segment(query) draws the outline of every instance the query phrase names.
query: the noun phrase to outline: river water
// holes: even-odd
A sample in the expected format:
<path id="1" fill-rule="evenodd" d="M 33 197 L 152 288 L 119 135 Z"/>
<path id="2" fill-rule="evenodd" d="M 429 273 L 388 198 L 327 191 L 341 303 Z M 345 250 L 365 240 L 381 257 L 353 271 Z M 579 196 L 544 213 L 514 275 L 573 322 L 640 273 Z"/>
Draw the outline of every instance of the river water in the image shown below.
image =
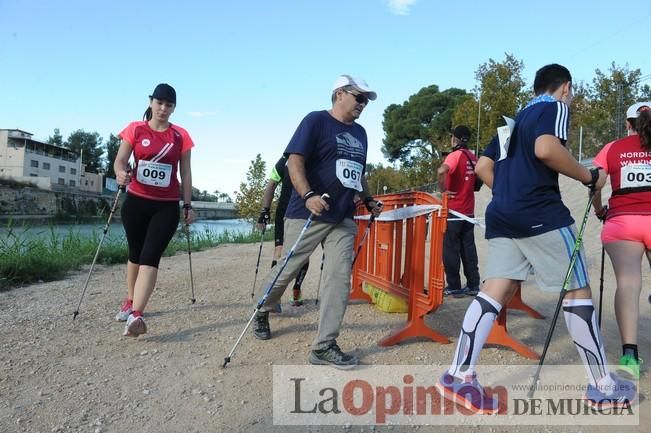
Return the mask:
<path id="1" fill-rule="evenodd" d="M 27 224 L 19 223 L 13 223 L 11 229 L 6 226 L 0 227 L 0 239 L 6 239 L 10 231 L 17 235 L 22 239 L 49 238 L 53 234 L 57 236 L 65 236 L 70 232 L 84 236 L 89 236 L 94 233 L 101 236 L 105 224 L 67 224 L 37 225 L 31 226 Z M 190 225 L 191 233 L 200 233 L 211 232 L 212 235 L 219 235 L 225 231 L 247 233 L 251 230 L 252 224 L 242 219 L 229 219 L 225 220 L 206 220 L 198 221 Z M 121 223 L 112 223 L 107 234 L 107 239 L 124 239 L 125 235 L 123 227 Z"/>

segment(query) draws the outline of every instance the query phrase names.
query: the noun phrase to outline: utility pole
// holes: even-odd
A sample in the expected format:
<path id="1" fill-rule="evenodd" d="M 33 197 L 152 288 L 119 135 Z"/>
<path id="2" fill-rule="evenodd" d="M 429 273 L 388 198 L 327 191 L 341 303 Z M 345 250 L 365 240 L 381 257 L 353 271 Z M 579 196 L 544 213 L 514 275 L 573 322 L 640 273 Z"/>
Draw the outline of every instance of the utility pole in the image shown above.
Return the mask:
<path id="1" fill-rule="evenodd" d="M 615 119 L 616 123 L 616 127 L 615 129 L 616 135 L 615 139 L 619 139 L 623 137 L 624 120 L 624 86 L 622 82 L 617 85 L 617 106 Z"/>
<path id="2" fill-rule="evenodd" d="M 476 151 L 476 156 L 479 157 L 479 151 L 480 133 L 480 129 L 481 109 L 481 100 L 482 94 L 481 90 L 480 90 L 478 102 L 478 115 L 477 130 Z"/>

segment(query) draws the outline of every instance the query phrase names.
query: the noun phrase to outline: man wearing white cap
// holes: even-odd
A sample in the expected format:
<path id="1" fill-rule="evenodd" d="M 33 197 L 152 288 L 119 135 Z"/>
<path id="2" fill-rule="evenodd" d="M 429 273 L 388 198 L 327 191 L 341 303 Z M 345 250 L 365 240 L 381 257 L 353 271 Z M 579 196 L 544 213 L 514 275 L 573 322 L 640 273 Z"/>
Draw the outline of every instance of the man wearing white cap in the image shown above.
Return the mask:
<path id="1" fill-rule="evenodd" d="M 294 188 L 285 216 L 285 244 L 293 246 L 311 214 L 313 221 L 295 248 L 294 253 L 280 274 L 255 319 L 254 333 L 257 339 L 266 340 L 271 338 L 269 314 L 289 284 L 316 248 L 322 243 L 325 256 L 323 286 L 321 290 L 319 327 L 309 358 L 310 363 L 345 369 L 352 368 L 359 363 L 356 356 L 342 352 L 336 342 L 348 302 L 354 241 L 357 227 L 352 218 L 355 207 L 354 200 L 356 194 L 374 215 L 380 215 L 382 204 L 369 195 L 364 175 L 366 166 L 367 144 L 366 130 L 356 122 L 370 100 L 375 100 L 377 96 L 363 80 L 342 74 L 335 81 L 331 92 L 332 109 L 310 112 L 298 126 L 285 151 L 288 156 L 287 167 Z M 262 290 L 266 291 L 274 279 L 276 271 L 271 271 L 264 280 Z M 285 263 L 287 252 L 278 263 Z"/>

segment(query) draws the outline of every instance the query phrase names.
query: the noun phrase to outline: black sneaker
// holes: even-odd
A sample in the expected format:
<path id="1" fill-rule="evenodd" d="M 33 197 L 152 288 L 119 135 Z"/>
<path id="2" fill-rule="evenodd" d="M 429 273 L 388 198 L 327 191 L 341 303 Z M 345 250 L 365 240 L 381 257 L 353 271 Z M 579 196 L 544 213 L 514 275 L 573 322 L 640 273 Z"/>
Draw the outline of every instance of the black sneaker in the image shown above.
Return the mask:
<path id="1" fill-rule="evenodd" d="M 470 296 L 476 296 L 479 292 L 480 291 L 479 286 L 474 286 L 476 287 L 467 287 L 463 289 L 465 295 Z"/>
<path id="2" fill-rule="evenodd" d="M 449 287 L 445 287 L 444 292 L 444 296 L 448 296 L 451 295 L 456 298 L 462 298 L 464 295 L 464 289 L 461 288 L 457 289 L 450 289 Z"/>
<path id="3" fill-rule="evenodd" d="M 309 356 L 309 362 L 314 365 L 329 365 L 339 369 L 345 370 L 354 368 L 359 364 L 359 360 L 356 356 L 348 354 L 342 352 L 338 345 L 335 342 L 334 344 L 325 349 L 319 350 L 312 350 Z"/>
<path id="4" fill-rule="evenodd" d="M 254 332 L 255 337 L 260 340 L 267 340 L 271 338 L 271 331 L 269 323 L 269 312 L 258 312 L 255 317 Z"/>

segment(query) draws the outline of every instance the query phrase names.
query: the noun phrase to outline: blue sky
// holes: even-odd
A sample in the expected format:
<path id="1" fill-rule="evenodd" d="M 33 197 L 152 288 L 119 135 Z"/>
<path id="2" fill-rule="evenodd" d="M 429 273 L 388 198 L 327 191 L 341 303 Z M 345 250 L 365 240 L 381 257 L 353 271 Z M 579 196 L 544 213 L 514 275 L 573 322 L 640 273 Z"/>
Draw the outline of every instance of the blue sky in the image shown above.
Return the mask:
<path id="1" fill-rule="evenodd" d="M 545 2 L 514 1 L 372 0 L 290 0 L 184 1 L 0 0 L 0 128 L 19 128 L 33 133 L 43 141 L 58 127 L 65 138 L 76 129 L 99 132 L 103 137 L 119 132 L 129 121 L 140 119 L 156 83 L 167 82 L 177 88 L 178 102 L 172 121 L 188 129 L 196 144 L 193 154 L 194 185 L 203 190 L 237 191 L 251 160 L 260 152 L 270 166 L 277 160 L 302 117 L 310 111 L 329 108 L 331 85 L 342 72 L 364 78 L 379 95 L 367 108 L 360 119 L 369 136 L 369 162 L 382 162 L 382 112 L 391 103 L 401 103 L 427 84 L 474 89 L 476 67 L 492 58 L 501 62 L 506 51 L 525 61 L 524 75 L 530 84 L 536 68 L 555 61 L 569 67 L 576 81 L 591 81 L 596 67 L 606 71 L 612 62 L 651 73 L 647 30 L 651 23 L 651 3 L 616 4 L 611 1 L 580 2 L 549 0 Z"/>

